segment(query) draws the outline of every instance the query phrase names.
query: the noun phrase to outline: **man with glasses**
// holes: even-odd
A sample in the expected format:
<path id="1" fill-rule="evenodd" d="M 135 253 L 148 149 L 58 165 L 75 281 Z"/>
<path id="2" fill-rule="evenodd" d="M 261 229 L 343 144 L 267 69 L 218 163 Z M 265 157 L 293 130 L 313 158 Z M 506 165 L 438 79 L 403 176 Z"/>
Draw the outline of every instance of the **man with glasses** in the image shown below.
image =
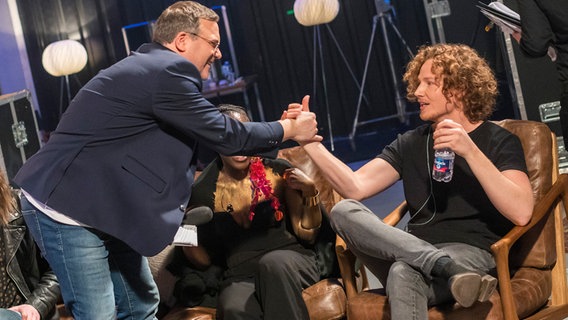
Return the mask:
<path id="1" fill-rule="evenodd" d="M 22 199 L 23 213 L 32 234 L 59 279 L 65 304 L 76 319 L 155 319 L 158 302 L 158 293 L 145 257 L 155 255 L 171 242 L 182 221 L 194 177 L 197 145 L 201 143 L 222 154 L 252 154 L 272 150 L 288 139 L 303 140 L 313 139 L 317 131 L 314 113 L 305 112 L 295 120 L 288 119 L 265 123 L 242 123 L 222 114 L 201 95 L 201 80 L 208 77 L 211 64 L 220 58 L 218 16 L 211 10 L 193 1 L 182 1 L 173 4 L 163 12 L 156 22 L 153 43 L 145 44 L 130 56 L 102 71 L 84 86 L 73 100 L 50 139 L 41 150 L 27 161 L 15 178 L 25 195 Z"/>
<path id="2" fill-rule="evenodd" d="M 190 33 L 190 34 L 198 37 L 204 40 L 210 44 L 215 51 L 218 50 L 218 49 L 220 45 L 220 41 L 218 40 L 210 40 L 204 37 L 203 37 L 196 33 Z"/>

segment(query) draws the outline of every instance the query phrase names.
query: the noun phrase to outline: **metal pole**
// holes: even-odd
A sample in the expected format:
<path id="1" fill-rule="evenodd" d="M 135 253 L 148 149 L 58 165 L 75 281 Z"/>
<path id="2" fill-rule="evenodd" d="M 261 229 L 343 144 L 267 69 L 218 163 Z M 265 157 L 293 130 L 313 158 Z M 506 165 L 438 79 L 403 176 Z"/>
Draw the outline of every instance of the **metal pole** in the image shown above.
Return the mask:
<path id="1" fill-rule="evenodd" d="M 329 25 L 330 24 L 326 24 L 326 27 L 330 36 L 339 52 L 341 57 L 347 68 L 358 90 L 361 90 L 361 86 L 352 69 L 349 64 L 347 59 L 338 41 L 335 36 L 335 35 Z M 369 103 L 367 98 L 364 95 L 363 98 L 367 104 Z"/>
<path id="2" fill-rule="evenodd" d="M 324 58 L 321 39 L 321 35 L 319 25 L 315 26 L 316 31 L 318 44 L 319 48 L 320 64 L 320 68 L 322 79 L 323 91 L 327 117 L 330 145 L 331 151 L 335 150 L 334 146 L 334 142 L 332 129 L 331 116 L 329 106 L 327 86 L 324 63 Z"/>
<path id="3" fill-rule="evenodd" d="M 317 101 L 317 57 L 318 53 L 317 46 L 317 30 L 315 26 L 313 29 L 313 50 L 312 69 L 313 67 L 312 74 L 312 86 L 313 101 Z"/>
<path id="4" fill-rule="evenodd" d="M 405 107 L 404 98 L 400 93 L 399 82 L 394 65 L 393 57 L 387 30 L 386 27 L 386 21 L 392 26 L 395 33 L 408 52 L 410 57 L 414 56 L 403 37 L 390 19 L 389 12 L 391 9 L 390 5 L 386 5 L 383 1 L 376 0 L 375 3 L 377 8 L 378 14 L 373 17 L 373 25 L 366 58 L 362 81 L 355 113 L 355 117 L 353 123 L 353 127 L 349 137 L 352 149 L 355 149 L 354 139 L 356 133 L 357 127 L 366 124 L 398 117 L 400 122 L 404 122 L 408 120 L 406 116 L 408 114 Z M 372 119 L 362 122 L 358 121 L 363 96 L 363 92 L 366 80 L 373 43 L 376 31 L 377 23 L 379 19 L 380 19 L 388 60 L 395 93 L 397 112 L 395 115 L 388 116 Z"/>
<path id="5" fill-rule="evenodd" d="M 71 95 L 69 79 L 69 75 L 65 75 L 65 81 L 67 93 L 68 107 L 71 101 Z"/>
<path id="6" fill-rule="evenodd" d="M 431 10 L 429 4 L 428 0 L 423 0 L 424 8 L 426 13 L 427 21 L 428 28 L 431 41 L 431 44 L 436 44 L 437 42 L 433 27 L 431 15 L 430 10 Z"/>
<path id="7" fill-rule="evenodd" d="M 442 17 L 447 16 L 451 14 L 450 5 L 448 0 L 431 0 L 429 3 L 429 0 L 424 0 L 424 4 L 426 16 L 431 38 L 432 44 L 439 43 L 444 43 L 446 42 L 444 29 L 442 21 Z M 438 37 L 436 40 L 432 24 L 432 20 L 435 20 L 435 24 Z"/>
<path id="8" fill-rule="evenodd" d="M 229 49 L 231 55 L 233 70 L 236 78 L 240 77 L 240 73 L 237 60 L 233 42 L 233 39 L 230 26 L 229 23 L 226 6 L 222 5 L 221 8 L 222 12 L 223 20 L 228 41 Z"/>
<path id="9" fill-rule="evenodd" d="M 356 107 L 355 114 L 352 131 L 349 135 L 349 139 L 351 140 L 352 148 L 354 149 L 353 141 L 356 131 L 358 124 L 358 120 L 362 98 L 368 70 L 371 52 L 372 52 L 372 47 L 376 31 L 376 27 L 378 18 L 378 14 L 373 17 L 373 23 L 371 35 L 367 52 L 367 56 L 365 61 L 365 65 L 361 82 L 361 88 L 359 94 L 358 101 Z"/>
<path id="10" fill-rule="evenodd" d="M 58 113 L 59 118 L 58 120 L 60 119 L 63 112 L 63 99 L 65 88 L 65 78 L 63 77 L 61 77 L 60 84 L 60 90 L 59 109 L 59 115 Z"/>
<path id="11" fill-rule="evenodd" d="M 385 43 L 388 61 L 395 93 L 395 101 L 397 109 L 397 113 L 401 122 L 405 122 L 405 107 L 403 103 L 402 97 L 399 91 L 399 83 L 394 64 L 390 42 L 386 28 L 386 24 L 385 19 L 389 19 L 387 15 L 386 17 L 384 12 L 380 14 L 381 20 L 381 24 L 382 32 Z"/>

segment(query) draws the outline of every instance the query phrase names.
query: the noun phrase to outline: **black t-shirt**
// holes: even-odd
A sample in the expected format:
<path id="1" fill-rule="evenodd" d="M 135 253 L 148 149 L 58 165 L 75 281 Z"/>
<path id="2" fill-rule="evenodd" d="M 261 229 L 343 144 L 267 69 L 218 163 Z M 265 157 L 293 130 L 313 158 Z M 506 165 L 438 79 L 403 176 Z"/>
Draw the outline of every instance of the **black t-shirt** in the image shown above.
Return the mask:
<path id="1" fill-rule="evenodd" d="M 447 242 L 456 242 L 469 244 L 489 251 L 491 245 L 507 233 L 514 225 L 499 213 L 490 201 L 465 160 L 456 154 L 452 181 L 447 183 L 434 181 L 431 177 L 434 154 L 431 125 L 427 124 L 402 134 L 382 151 L 378 157 L 388 162 L 398 172 L 402 179 L 406 199 L 409 205 L 411 218 L 407 228 L 410 233 L 433 244 Z M 518 137 L 497 125 L 490 122 L 485 122 L 468 134 L 482 152 L 492 161 L 499 171 L 516 170 L 527 172 L 522 146 Z"/>

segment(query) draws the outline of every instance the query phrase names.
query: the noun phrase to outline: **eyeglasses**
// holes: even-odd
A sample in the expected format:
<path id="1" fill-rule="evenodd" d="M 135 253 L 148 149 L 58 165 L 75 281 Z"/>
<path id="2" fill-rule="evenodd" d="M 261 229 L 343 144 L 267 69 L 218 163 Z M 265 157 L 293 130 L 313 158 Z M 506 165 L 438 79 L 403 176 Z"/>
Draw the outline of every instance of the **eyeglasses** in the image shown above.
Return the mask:
<path id="1" fill-rule="evenodd" d="M 192 35 L 193 35 L 199 38 L 200 38 L 210 44 L 214 51 L 216 51 L 219 49 L 220 43 L 219 41 L 214 40 L 210 40 L 204 37 L 199 35 L 199 34 L 191 32 L 188 33 Z"/>

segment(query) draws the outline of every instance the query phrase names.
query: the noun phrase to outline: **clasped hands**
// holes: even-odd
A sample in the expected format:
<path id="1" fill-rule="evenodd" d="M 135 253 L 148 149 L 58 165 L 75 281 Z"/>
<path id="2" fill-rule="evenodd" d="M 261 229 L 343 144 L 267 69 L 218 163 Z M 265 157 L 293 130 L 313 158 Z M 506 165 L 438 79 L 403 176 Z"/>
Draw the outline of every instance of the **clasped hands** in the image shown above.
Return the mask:
<path id="1" fill-rule="evenodd" d="M 312 142 L 321 142 L 324 138 L 316 133 L 318 132 L 316 117 L 314 113 L 310 112 L 309 107 L 309 100 L 310 96 L 306 95 L 302 100 L 302 103 L 292 103 L 288 105 L 288 109 L 283 112 L 281 120 L 292 120 L 293 125 L 291 138 L 302 145 Z"/>

